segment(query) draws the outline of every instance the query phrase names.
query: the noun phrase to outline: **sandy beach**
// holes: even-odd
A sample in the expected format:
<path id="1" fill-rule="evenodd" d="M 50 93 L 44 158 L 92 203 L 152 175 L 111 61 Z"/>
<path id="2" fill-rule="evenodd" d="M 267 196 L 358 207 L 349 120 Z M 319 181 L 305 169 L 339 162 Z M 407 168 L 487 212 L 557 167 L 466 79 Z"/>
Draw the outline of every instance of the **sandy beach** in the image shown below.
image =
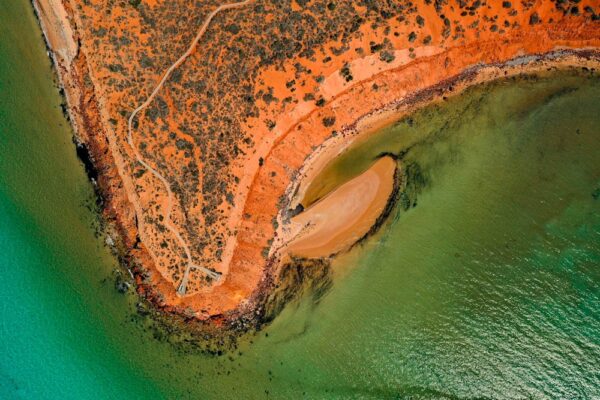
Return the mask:
<path id="1" fill-rule="evenodd" d="M 368 232 L 382 213 L 393 192 L 396 163 L 391 157 L 383 157 L 375 162 L 367 171 L 345 183 L 325 197 L 298 215 L 292 218 L 288 227 L 291 238 L 283 251 L 296 257 L 311 258 L 327 257 L 349 248 Z"/>

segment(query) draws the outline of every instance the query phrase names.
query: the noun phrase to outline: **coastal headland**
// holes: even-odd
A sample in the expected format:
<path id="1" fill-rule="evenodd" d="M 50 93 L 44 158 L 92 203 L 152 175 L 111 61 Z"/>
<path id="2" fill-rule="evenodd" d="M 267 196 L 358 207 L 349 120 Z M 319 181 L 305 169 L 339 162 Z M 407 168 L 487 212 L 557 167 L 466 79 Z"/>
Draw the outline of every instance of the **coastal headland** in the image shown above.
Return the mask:
<path id="1" fill-rule="evenodd" d="M 503 77 L 567 67 L 600 68 L 600 6 L 592 0 L 536 1 L 421 1 L 417 2 L 253 1 L 216 13 L 201 35 L 197 36 L 207 17 L 222 4 L 211 1 L 190 2 L 153 0 L 107 1 L 33 0 L 67 101 L 67 111 L 79 144 L 85 147 L 94 171 L 92 176 L 102 198 L 104 218 L 109 221 L 108 238 L 134 279 L 138 293 L 167 314 L 184 316 L 187 321 L 206 321 L 212 326 L 255 326 L 270 318 L 306 279 L 323 279 L 328 257 L 345 250 L 381 224 L 401 181 L 402 165 L 387 156 L 377 160 L 372 168 L 309 206 L 304 199 L 319 171 L 353 142 L 431 102 L 440 102 L 470 86 Z M 167 78 L 149 104 L 130 120 L 133 111 L 146 101 L 168 71 Z M 190 262 L 201 267 L 189 270 L 185 291 L 180 289 Z M 187 50 L 190 56 L 170 70 Z M 312 272 L 302 276 L 303 265 Z M 327 224 L 328 218 L 337 218 L 335 224 Z M 134 140 L 128 141 L 128 127 Z"/>

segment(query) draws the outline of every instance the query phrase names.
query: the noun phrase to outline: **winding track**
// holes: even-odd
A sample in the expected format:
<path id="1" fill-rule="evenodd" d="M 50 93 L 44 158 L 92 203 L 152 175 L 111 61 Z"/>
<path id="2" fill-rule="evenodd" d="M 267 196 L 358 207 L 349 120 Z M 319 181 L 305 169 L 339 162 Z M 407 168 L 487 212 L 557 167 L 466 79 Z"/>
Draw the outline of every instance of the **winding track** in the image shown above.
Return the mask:
<path id="1" fill-rule="evenodd" d="M 146 162 L 139 152 L 134 143 L 132 135 L 133 129 L 133 122 L 137 114 L 149 106 L 172 73 L 176 69 L 192 54 L 195 48 L 207 29 L 212 20 L 219 12 L 244 6 L 254 0 L 243 0 L 245 1 L 221 5 L 214 10 L 207 16 L 195 37 L 185 53 L 167 69 L 162 78 L 147 99 L 133 111 L 128 120 L 128 131 L 127 142 L 133 151 L 137 161 L 161 182 L 167 190 L 168 198 L 166 211 L 164 217 L 166 227 L 171 231 L 185 251 L 188 262 L 184 275 L 178 287 L 177 292 L 181 296 L 185 295 L 190 272 L 193 268 L 200 270 L 213 279 L 217 280 L 221 277 L 220 273 L 213 271 L 201 266 L 194 264 L 189 246 L 172 223 L 171 218 L 172 204 L 173 194 L 169 183 L 164 176 Z M 144 219 L 138 218 L 139 222 Z"/>

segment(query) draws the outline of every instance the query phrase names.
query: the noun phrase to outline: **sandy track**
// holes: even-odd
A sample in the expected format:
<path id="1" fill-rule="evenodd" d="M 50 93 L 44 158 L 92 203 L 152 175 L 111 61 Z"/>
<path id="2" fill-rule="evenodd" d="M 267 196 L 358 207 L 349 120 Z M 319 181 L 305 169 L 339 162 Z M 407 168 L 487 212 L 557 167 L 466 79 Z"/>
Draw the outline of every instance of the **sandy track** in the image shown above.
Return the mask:
<path id="1" fill-rule="evenodd" d="M 146 100 L 133 111 L 128 120 L 128 130 L 127 141 L 133 152 L 138 162 L 154 176 L 161 181 L 168 194 L 166 211 L 164 213 L 165 225 L 176 238 L 179 243 L 186 253 L 187 261 L 187 266 L 182 279 L 178 287 L 177 292 L 181 296 L 185 295 L 190 272 L 193 268 L 200 270 L 213 279 L 218 280 L 222 274 L 194 264 L 189 246 L 171 221 L 171 215 L 173 199 L 173 195 L 170 184 L 164 176 L 146 162 L 135 145 L 132 134 L 133 132 L 133 122 L 138 113 L 148 107 L 174 71 L 185 62 L 188 57 L 193 53 L 198 43 L 204 34 L 213 18 L 222 11 L 242 7 L 254 0 L 244 0 L 244 1 L 222 5 L 218 7 L 207 16 L 195 37 L 185 53 L 167 69 L 159 82 Z M 139 223 L 143 225 L 143 218 L 138 216 Z"/>

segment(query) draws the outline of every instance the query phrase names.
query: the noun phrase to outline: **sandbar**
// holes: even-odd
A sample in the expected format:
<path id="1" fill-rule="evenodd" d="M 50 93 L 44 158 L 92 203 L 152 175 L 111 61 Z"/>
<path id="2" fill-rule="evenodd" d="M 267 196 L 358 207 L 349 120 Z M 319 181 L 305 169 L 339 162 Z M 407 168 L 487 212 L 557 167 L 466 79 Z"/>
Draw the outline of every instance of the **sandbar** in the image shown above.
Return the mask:
<path id="1" fill-rule="evenodd" d="M 290 232 L 299 232 L 290 242 L 287 247 L 287 252 L 291 255 L 308 258 L 326 257 L 344 250 L 350 247 L 368 233 L 384 210 L 394 189 L 396 162 L 393 158 L 386 156 L 376 161 L 368 170 L 340 186 L 336 189 L 304 211 L 290 220 Z"/>

